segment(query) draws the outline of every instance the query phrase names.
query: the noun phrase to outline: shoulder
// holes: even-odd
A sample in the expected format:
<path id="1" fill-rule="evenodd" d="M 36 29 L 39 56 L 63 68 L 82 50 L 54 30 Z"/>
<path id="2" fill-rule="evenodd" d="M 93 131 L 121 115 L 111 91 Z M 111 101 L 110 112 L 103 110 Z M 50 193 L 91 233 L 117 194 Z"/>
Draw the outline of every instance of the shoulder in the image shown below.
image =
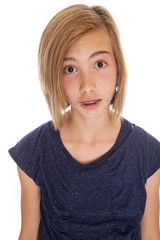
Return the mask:
<path id="1" fill-rule="evenodd" d="M 50 121 L 47 122 L 42 124 L 36 128 L 34 129 L 30 132 L 25 135 L 20 141 L 21 141 L 28 138 L 28 139 L 33 140 L 37 139 L 36 140 L 40 139 L 42 135 L 46 134 L 48 131 L 48 130 L 52 124 L 52 122 Z"/>
<path id="2" fill-rule="evenodd" d="M 137 140 L 140 145 L 144 145 L 144 146 L 149 148 L 150 149 L 160 151 L 160 143 L 158 139 L 157 139 L 151 134 L 145 130 L 143 128 L 136 125 L 134 125 L 134 131 L 133 138 L 134 136 L 135 140 Z"/>
<path id="3" fill-rule="evenodd" d="M 153 136 L 153 135 L 148 132 L 143 128 L 140 126 L 136 125 L 136 124 L 131 122 L 124 118 L 122 118 L 122 123 L 125 127 L 125 130 L 129 125 L 131 130 L 132 127 L 132 131 L 130 131 L 131 135 L 130 133 L 131 141 L 134 142 L 134 141 L 140 144 L 144 144 L 142 145 L 148 144 L 153 146 L 154 145 L 158 147 L 160 147 L 160 141 Z"/>
<path id="4" fill-rule="evenodd" d="M 146 179 L 153 175 L 160 167 L 160 142 L 153 136 L 141 127 L 137 126 L 138 125 L 133 124 L 134 127 L 133 128 L 129 142 L 128 149 L 137 160 L 141 166 L 142 171 L 145 173 Z"/>
<path id="5" fill-rule="evenodd" d="M 124 118 L 122 118 L 122 123 L 124 127 L 123 128 L 124 131 L 128 131 L 125 129 L 129 129 L 128 140 L 132 141 L 133 145 L 133 146 L 137 144 L 137 145 L 142 146 L 142 145 L 147 146 L 155 147 L 160 148 L 160 141 L 157 139 L 151 134 L 141 127 L 131 122 Z"/>
<path id="6" fill-rule="evenodd" d="M 26 158 L 26 157 L 30 158 L 34 156 L 37 152 L 39 153 L 43 151 L 48 142 L 50 142 L 51 136 L 52 135 L 54 135 L 55 129 L 54 131 L 54 126 L 51 120 L 47 122 L 42 124 L 27 134 L 17 142 L 15 146 L 10 149 L 9 148 L 9 152 L 14 159 L 14 156 L 19 156 L 22 158 Z"/>
<path id="7" fill-rule="evenodd" d="M 37 146 L 40 143 L 44 141 L 45 141 L 48 136 L 49 132 L 50 134 L 50 129 L 49 131 L 51 124 L 52 126 L 52 122 L 50 121 L 47 122 L 42 124 L 36 128 L 34 129 L 30 132 L 26 134 L 23 138 L 18 141 L 16 145 L 20 145 L 26 147 L 26 148 L 29 147 L 33 148 Z"/>
<path id="8" fill-rule="evenodd" d="M 35 180 L 36 174 L 38 170 L 39 166 L 39 162 L 42 156 L 49 141 L 48 139 L 49 139 L 50 130 L 52 123 L 53 122 L 49 121 L 41 125 L 27 134 L 21 139 L 16 143 L 16 145 L 9 149 L 9 153 L 13 159 L 22 170 L 34 180 Z"/>

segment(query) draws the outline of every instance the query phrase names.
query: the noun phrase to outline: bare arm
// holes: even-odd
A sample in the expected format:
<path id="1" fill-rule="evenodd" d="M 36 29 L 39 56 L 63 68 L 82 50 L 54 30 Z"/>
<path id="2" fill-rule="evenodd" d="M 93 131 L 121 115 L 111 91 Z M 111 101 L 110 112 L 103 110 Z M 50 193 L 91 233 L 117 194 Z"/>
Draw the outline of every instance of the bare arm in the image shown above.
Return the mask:
<path id="1" fill-rule="evenodd" d="M 158 171 L 151 176 L 148 180 L 146 184 L 147 198 L 146 206 L 145 211 L 141 224 L 141 232 L 142 240 L 160 240 L 159 218 L 159 196 L 160 178 L 160 168 Z"/>
<path id="2" fill-rule="evenodd" d="M 38 238 L 38 232 L 40 220 L 40 204 L 41 194 L 40 189 L 39 187 L 35 185 L 34 181 L 29 177 L 18 167 L 18 172 L 21 184 L 21 213 L 22 219 L 21 230 L 19 238 L 19 240 L 37 240 Z"/>

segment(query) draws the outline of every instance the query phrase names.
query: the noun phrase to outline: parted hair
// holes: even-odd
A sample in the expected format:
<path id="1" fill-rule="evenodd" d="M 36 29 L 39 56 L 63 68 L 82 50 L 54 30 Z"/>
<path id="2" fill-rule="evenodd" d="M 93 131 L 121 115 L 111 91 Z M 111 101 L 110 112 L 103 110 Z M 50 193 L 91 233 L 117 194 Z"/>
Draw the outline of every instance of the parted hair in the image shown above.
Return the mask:
<path id="1" fill-rule="evenodd" d="M 53 17 L 46 27 L 42 35 L 40 40 L 38 56 L 39 72 L 40 83 L 48 105 L 51 114 L 55 129 L 60 129 L 63 119 L 68 117 L 69 113 L 67 112 L 64 114 L 67 104 L 64 93 L 61 79 L 63 71 L 63 62 L 67 51 L 78 38 L 83 34 L 91 30 L 100 29 L 106 27 L 109 34 L 110 40 L 114 55 L 117 65 L 117 82 L 118 90 L 115 94 L 110 104 L 114 117 L 118 117 L 121 115 L 124 103 L 126 86 L 126 68 L 123 54 L 120 41 L 119 33 L 116 25 L 114 20 L 108 10 L 101 6 L 95 6 L 91 7 L 81 4 L 76 5 L 72 5 L 62 10 Z"/>

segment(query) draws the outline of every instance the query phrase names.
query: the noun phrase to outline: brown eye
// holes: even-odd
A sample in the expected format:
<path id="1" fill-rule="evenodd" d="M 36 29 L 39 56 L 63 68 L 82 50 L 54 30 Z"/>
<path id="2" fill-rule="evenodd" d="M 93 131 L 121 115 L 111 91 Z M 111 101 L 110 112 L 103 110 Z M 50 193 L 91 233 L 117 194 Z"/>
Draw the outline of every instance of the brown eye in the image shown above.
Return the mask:
<path id="1" fill-rule="evenodd" d="M 98 68 L 104 68 L 106 65 L 106 63 L 102 61 L 98 61 L 100 62 L 97 62 L 95 67 Z"/>
<path id="2" fill-rule="evenodd" d="M 64 70 L 64 72 L 70 74 L 68 73 L 72 73 L 76 71 L 76 68 L 72 66 L 68 66 L 70 67 L 66 67 Z"/>

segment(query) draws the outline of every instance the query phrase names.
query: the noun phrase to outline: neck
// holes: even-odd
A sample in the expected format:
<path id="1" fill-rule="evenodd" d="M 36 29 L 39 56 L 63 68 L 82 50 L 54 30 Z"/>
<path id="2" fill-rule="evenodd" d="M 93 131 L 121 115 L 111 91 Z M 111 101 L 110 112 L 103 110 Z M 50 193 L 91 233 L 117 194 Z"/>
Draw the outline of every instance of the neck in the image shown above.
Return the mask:
<path id="1" fill-rule="evenodd" d="M 65 134 L 66 132 L 65 136 L 67 136 L 70 138 L 81 141 L 86 142 L 90 142 L 102 140 L 109 137 L 113 132 L 115 127 L 116 129 L 119 128 L 120 128 L 121 122 L 120 124 L 120 119 L 118 120 L 113 120 L 113 118 L 109 114 L 104 117 L 94 118 L 72 118 L 66 123 L 64 124 Z"/>

